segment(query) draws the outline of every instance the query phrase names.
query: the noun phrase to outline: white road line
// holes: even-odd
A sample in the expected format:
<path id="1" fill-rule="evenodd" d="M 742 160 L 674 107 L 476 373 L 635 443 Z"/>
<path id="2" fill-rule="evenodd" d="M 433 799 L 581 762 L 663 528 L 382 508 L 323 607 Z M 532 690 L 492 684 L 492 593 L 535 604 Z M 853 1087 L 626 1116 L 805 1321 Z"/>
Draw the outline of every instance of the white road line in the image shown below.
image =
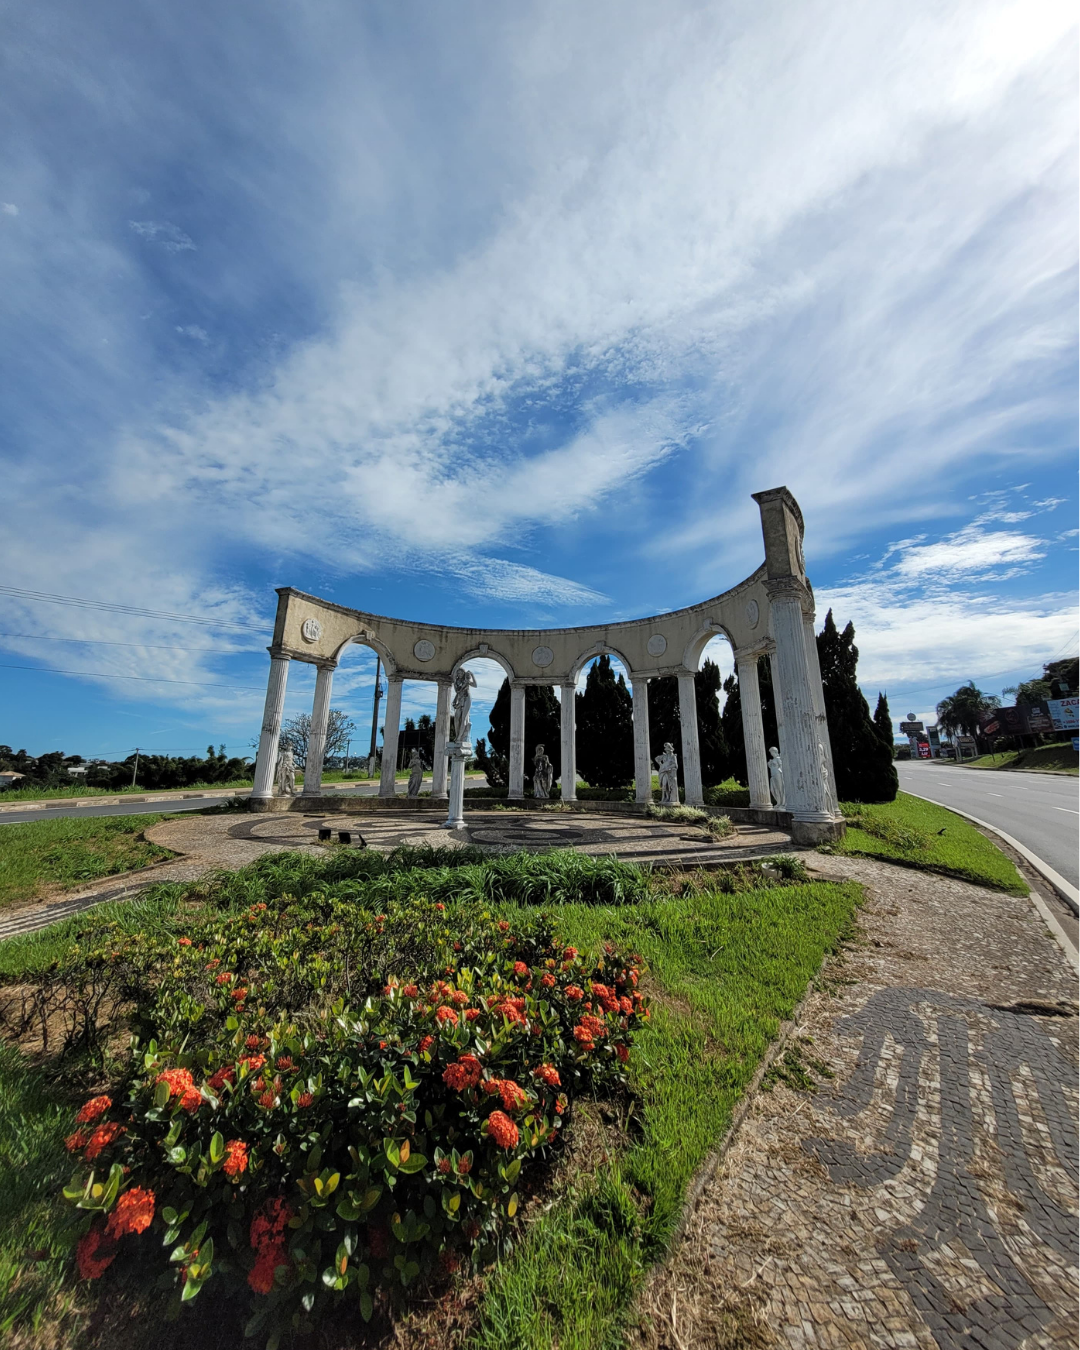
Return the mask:
<path id="1" fill-rule="evenodd" d="M 1054 809 L 1067 813 L 1080 815 L 1080 811 L 1073 810 L 1069 808 L 1054 807 Z"/>
<path id="2" fill-rule="evenodd" d="M 991 792 L 984 794 L 990 796 L 999 798 L 1003 798 L 1004 794 L 999 794 Z"/>

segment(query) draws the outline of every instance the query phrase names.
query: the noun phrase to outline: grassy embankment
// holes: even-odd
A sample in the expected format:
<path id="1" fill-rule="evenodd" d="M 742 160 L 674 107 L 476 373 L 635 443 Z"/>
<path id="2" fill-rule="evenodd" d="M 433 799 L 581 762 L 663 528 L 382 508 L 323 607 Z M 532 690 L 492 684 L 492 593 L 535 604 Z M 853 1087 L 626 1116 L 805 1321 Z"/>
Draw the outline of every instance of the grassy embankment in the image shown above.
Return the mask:
<path id="1" fill-rule="evenodd" d="M 10 788 L 0 791 L 0 804 L 24 801 L 90 799 L 96 797 L 114 797 L 132 794 L 137 795 L 164 793 L 206 792 L 217 789 L 226 790 L 236 790 L 251 789 L 252 779 L 214 783 L 195 783 L 183 788 L 149 788 L 137 785 L 129 785 L 115 789 L 79 786 L 74 779 L 71 787 L 49 788 Z"/>
<path id="2" fill-rule="evenodd" d="M 1080 753 L 1073 749 L 1071 740 L 1033 748 L 985 755 L 976 759 L 964 762 L 962 768 L 1005 770 L 1080 775 Z"/>
<path id="3" fill-rule="evenodd" d="M 0 824 L 0 907 L 49 895 L 59 890 L 75 888 L 95 879 L 141 868 L 172 856 L 168 850 L 141 838 L 142 831 L 166 817 L 160 813 L 107 817 L 62 818 L 17 824 Z"/>
<path id="4" fill-rule="evenodd" d="M 630 1056 L 632 1095 L 604 1117 L 586 1102 L 552 1190 L 543 1195 L 511 1258 L 490 1273 L 465 1340 L 472 1350 L 597 1350 L 618 1345 L 636 1293 L 673 1233 L 689 1179 L 723 1135 L 734 1107 L 785 1017 L 790 1015 L 825 956 L 851 928 L 860 892 L 856 885 L 756 883 L 747 870 L 735 884 L 713 873 L 681 895 L 654 886 L 648 899 L 633 905 L 576 903 L 589 893 L 588 869 L 608 860 L 579 859 L 561 872 L 559 854 L 522 864 L 522 896 L 545 893 L 563 939 L 587 951 L 610 940 L 645 957 L 654 1012 Z M 62 1141 L 72 1122 L 74 1106 L 17 1055 L 0 1055 L 0 1329 L 11 1345 L 99 1346 L 93 1311 L 99 1292 L 74 1280 L 57 1195 L 71 1168 Z M 103 917 L 118 916 L 127 929 L 184 924 L 183 891 L 174 885 L 142 901 L 71 920 L 55 930 L 0 945 L 0 978 L 10 982 L 42 969 Z M 125 1347 L 224 1344 L 221 1326 L 199 1328 L 211 1308 L 193 1307 L 179 1331 L 163 1324 L 143 1299 L 143 1316 L 124 1337 Z M 477 886 L 498 897 L 491 909 L 513 922 L 530 909 L 512 902 L 515 859 L 487 860 L 460 872 L 459 892 L 475 894 Z M 280 888 L 289 867 L 342 866 L 279 854 L 272 866 L 246 868 L 228 884 L 250 904 L 264 877 Z M 443 872 L 416 872 L 413 885 L 449 899 L 455 881 Z M 348 1333 L 333 1343 L 357 1345 Z"/>
<path id="5" fill-rule="evenodd" d="M 851 856 L 871 856 L 904 865 L 954 876 L 1012 894 L 1026 895 L 1029 889 L 1012 862 L 994 843 L 962 817 L 934 803 L 900 792 L 894 802 L 878 805 L 840 804 L 849 826 L 845 839 L 821 850 Z"/>

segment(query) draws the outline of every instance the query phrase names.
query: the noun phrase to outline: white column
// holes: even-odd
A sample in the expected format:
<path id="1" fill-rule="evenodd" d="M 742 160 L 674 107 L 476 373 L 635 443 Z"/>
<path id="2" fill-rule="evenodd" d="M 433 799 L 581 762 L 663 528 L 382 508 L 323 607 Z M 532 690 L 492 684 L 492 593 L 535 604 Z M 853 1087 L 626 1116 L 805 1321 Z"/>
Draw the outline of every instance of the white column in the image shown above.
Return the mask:
<path id="1" fill-rule="evenodd" d="M 748 782 L 751 808 L 771 809 L 773 805 L 770 793 L 757 664 L 759 653 L 753 652 L 746 655 L 736 657 L 740 696 L 742 724 L 746 754 Z"/>
<path id="2" fill-rule="evenodd" d="M 703 797 L 695 683 L 694 674 L 687 672 L 678 674 L 679 700 L 685 805 L 703 805 Z"/>
<path id="3" fill-rule="evenodd" d="M 768 653 L 771 673 L 774 709 L 777 725 L 777 734 L 778 748 L 786 771 L 786 742 L 783 712 L 782 687 L 779 669 L 779 664 L 775 647 Z M 786 792 L 786 777 L 785 779 L 785 794 Z"/>
<path id="4" fill-rule="evenodd" d="M 563 801 L 576 800 L 576 684 L 562 683 L 561 689 L 561 797 Z"/>
<path id="5" fill-rule="evenodd" d="M 319 665 L 317 674 L 306 757 L 302 796 L 320 795 L 327 727 L 334 670 L 334 665 Z"/>
<path id="6" fill-rule="evenodd" d="M 451 686 L 448 682 L 439 681 L 438 690 L 433 757 L 431 794 L 433 798 L 445 798 L 447 794 L 447 745 L 449 734 L 451 699 Z"/>
<path id="7" fill-rule="evenodd" d="M 524 686 L 511 685 L 511 692 L 509 763 L 509 785 L 508 798 L 513 799 L 522 799 L 524 795 L 525 725 L 525 707 L 526 691 Z"/>
<path id="8" fill-rule="evenodd" d="M 389 676 L 385 710 L 382 759 L 379 796 L 385 798 L 394 798 L 396 791 L 396 767 L 403 681 L 400 677 Z"/>
<path id="9" fill-rule="evenodd" d="M 290 658 L 272 655 L 252 793 L 253 798 L 269 798 L 273 796 L 274 774 L 278 753 Z"/>
<path id="10" fill-rule="evenodd" d="M 772 634 L 776 643 L 775 665 L 780 679 L 779 703 L 783 711 L 783 765 L 786 804 L 796 822 L 812 824 L 835 822 L 836 815 L 823 771 L 825 766 L 808 663 L 803 614 L 804 587 L 792 578 L 766 583 L 771 602 Z"/>
<path id="11" fill-rule="evenodd" d="M 634 753 L 635 777 L 635 800 L 639 803 L 649 803 L 652 799 L 652 762 L 650 758 L 648 696 L 648 676 L 632 676 Z"/>
<path id="12" fill-rule="evenodd" d="M 828 775 L 828 790 L 830 809 L 834 812 L 838 811 L 838 799 L 836 791 L 836 780 L 827 719 L 813 613 L 804 610 L 803 617 L 808 670 L 814 703 L 818 742 L 824 752 L 825 767 Z"/>

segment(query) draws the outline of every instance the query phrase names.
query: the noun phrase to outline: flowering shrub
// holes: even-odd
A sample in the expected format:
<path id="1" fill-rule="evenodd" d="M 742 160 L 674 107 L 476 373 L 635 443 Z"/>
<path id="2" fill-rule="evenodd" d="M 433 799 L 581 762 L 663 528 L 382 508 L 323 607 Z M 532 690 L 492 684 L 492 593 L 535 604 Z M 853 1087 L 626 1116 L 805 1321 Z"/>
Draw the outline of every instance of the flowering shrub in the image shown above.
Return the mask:
<path id="1" fill-rule="evenodd" d="M 143 1032 L 123 1085 L 85 1104 L 67 1146 L 81 1165 L 64 1195 L 88 1214 L 76 1261 L 84 1278 L 100 1278 L 123 1241 L 160 1242 L 183 1301 L 193 1299 L 211 1275 L 247 1282 L 255 1304 L 247 1332 L 307 1329 L 330 1303 L 351 1297 L 367 1319 L 379 1288 L 408 1286 L 424 1273 L 492 1259 L 520 1205 L 518 1182 L 523 1167 L 555 1142 L 576 1093 L 619 1082 L 635 1030 L 649 1012 L 637 985 L 641 960 L 609 950 L 591 959 L 559 942 L 546 917 L 511 928 L 475 906 L 413 899 L 376 914 L 320 895 L 193 921 L 184 937 L 137 945 L 144 978 L 134 1018 Z M 135 961 L 122 941 L 107 959 Z"/>

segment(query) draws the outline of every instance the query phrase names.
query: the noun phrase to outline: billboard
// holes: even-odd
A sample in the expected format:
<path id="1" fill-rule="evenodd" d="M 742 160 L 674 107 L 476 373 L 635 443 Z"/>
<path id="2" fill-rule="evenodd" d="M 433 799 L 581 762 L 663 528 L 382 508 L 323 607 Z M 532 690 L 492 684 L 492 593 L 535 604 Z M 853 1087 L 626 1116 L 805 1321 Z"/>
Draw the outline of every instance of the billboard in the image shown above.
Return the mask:
<path id="1" fill-rule="evenodd" d="M 1080 709 L 1080 698 L 1073 696 L 1068 698 L 1047 701 L 1046 705 L 1052 725 L 1055 730 L 1076 730 L 1080 724 L 1078 720 L 1078 709 Z"/>

